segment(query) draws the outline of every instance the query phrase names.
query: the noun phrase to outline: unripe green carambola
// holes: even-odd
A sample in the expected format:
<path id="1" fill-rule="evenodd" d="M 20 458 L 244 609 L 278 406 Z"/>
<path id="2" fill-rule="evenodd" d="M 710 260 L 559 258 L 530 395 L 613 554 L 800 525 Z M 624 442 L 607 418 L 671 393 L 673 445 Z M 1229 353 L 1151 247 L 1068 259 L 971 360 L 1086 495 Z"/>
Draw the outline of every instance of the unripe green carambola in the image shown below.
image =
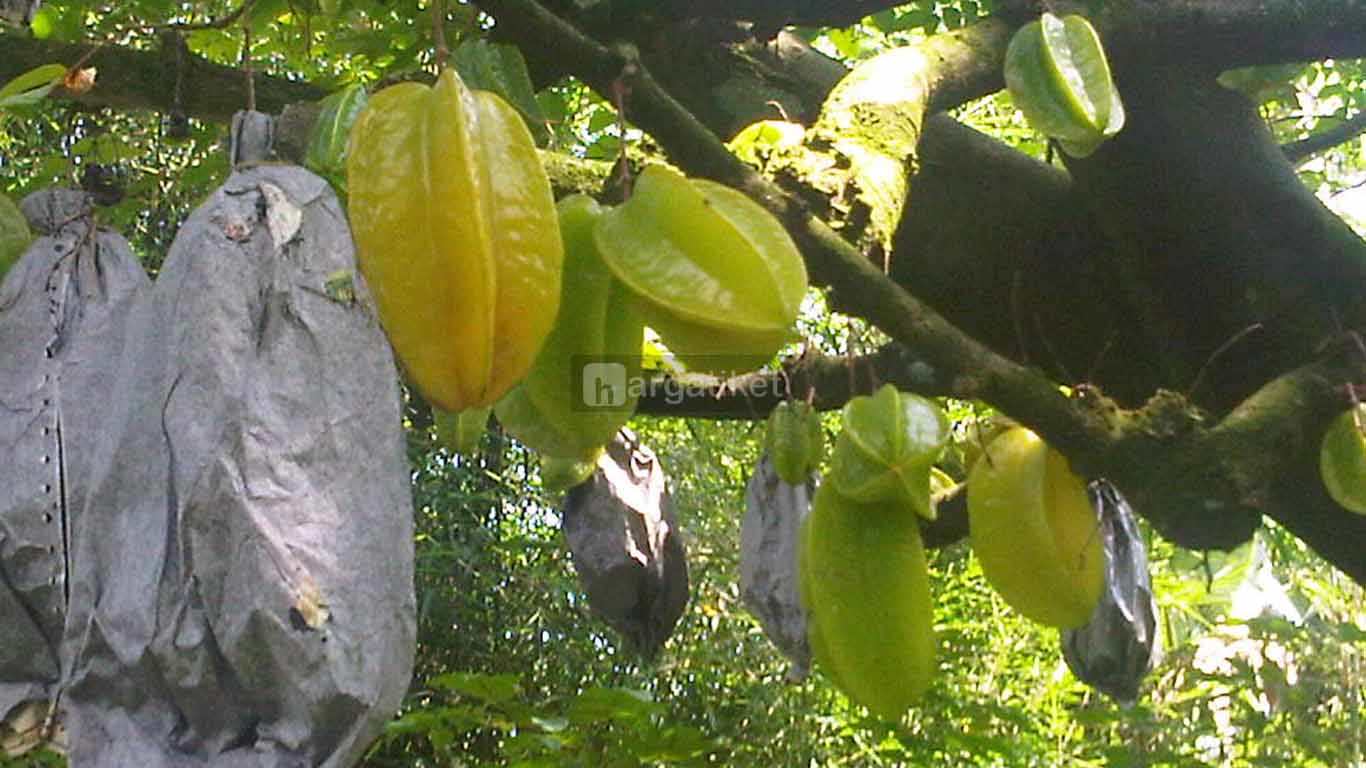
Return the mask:
<path id="1" fill-rule="evenodd" d="M 818 414 L 810 404 L 799 401 L 783 401 L 772 410 L 766 426 L 765 448 L 780 479 L 790 485 L 803 485 L 820 463 L 824 449 L 824 435 Z"/>
<path id="2" fill-rule="evenodd" d="M 819 488 L 802 531 L 799 564 L 803 603 L 808 613 L 808 636 L 815 661 L 850 698 L 884 719 L 896 720 L 926 691 L 935 669 L 932 607 L 929 594 L 927 564 L 916 516 L 908 508 L 889 509 L 883 504 L 863 504 L 847 499 L 828 483 Z"/>
<path id="3" fill-rule="evenodd" d="M 1084 17 L 1076 15 L 1061 17 L 1045 12 L 1040 19 L 1023 26 L 1013 36 L 1007 51 L 1004 71 L 1005 79 L 1013 100 L 1032 126 L 1046 135 L 1057 140 L 1067 153 L 1076 157 L 1088 156 L 1103 142 L 1120 131 L 1125 123 L 1124 108 L 1113 83 L 1105 54 L 1095 30 Z"/>
<path id="4" fill-rule="evenodd" d="M 888 383 L 870 397 L 856 397 L 847 404 L 842 414 L 842 431 L 835 446 L 829 480 L 842 494 L 852 500 L 866 503 L 879 502 L 890 505 L 908 504 L 919 515 L 931 520 L 935 514 L 929 502 L 929 481 L 931 468 L 941 455 L 949 434 L 947 418 L 933 402 L 913 394 L 900 392 Z"/>

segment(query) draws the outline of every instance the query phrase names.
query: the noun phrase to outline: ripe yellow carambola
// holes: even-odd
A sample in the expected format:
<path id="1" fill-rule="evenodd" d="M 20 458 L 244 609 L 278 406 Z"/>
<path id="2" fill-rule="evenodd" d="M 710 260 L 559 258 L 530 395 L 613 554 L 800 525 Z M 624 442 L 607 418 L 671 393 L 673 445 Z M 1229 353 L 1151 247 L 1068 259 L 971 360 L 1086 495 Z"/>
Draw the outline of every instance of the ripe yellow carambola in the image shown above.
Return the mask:
<path id="1" fill-rule="evenodd" d="M 1012 428 L 994 439 L 969 473 L 967 492 L 971 544 L 988 581 L 1014 609 L 1035 622 L 1061 628 L 1076 628 L 1089 620 L 1105 585 L 1105 562 L 1097 515 L 1091 504 L 1083 480 L 1071 472 L 1066 459 L 1026 428 Z"/>
<path id="2" fill-rule="evenodd" d="M 794 243 L 775 217 L 741 193 L 707 180 L 689 179 L 665 166 L 651 165 L 639 175 L 631 198 L 603 216 L 593 233 L 607 266 L 635 295 L 646 323 L 657 331 L 673 353 L 693 370 L 732 372 L 766 363 L 792 336 L 792 327 L 807 287 L 806 269 Z"/>
<path id="3" fill-rule="evenodd" d="M 847 499 L 828 483 L 820 487 L 803 527 L 799 559 L 799 577 L 803 602 L 808 614 L 808 636 L 815 661 L 850 698 L 884 719 L 895 720 L 926 691 L 934 672 L 934 642 L 926 560 L 916 516 L 908 507 L 882 504 L 863 504 Z"/>
<path id="4" fill-rule="evenodd" d="M 1339 415 L 1331 425 L 1323 437 L 1320 448 L 1320 470 L 1323 483 L 1330 497 L 1338 504 L 1355 513 L 1366 515 L 1366 443 L 1357 419 L 1366 420 L 1366 406 L 1358 406 Z"/>
<path id="5" fill-rule="evenodd" d="M 374 95 L 352 131 L 347 166 L 351 221 L 360 266 L 374 294 L 384 328 L 411 381 L 432 404 L 451 412 L 492 405 L 526 374 L 554 323 L 559 303 L 562 248 L 551 190 L 528 130 L 514 109 L 491 93 L 468 90 L 452 70 L 444 70 L 433 87 L 411 82 L 392 86 Z"/>
<path id="6" fill-rule="evenodd" d="M 819 416 L 809 403 L 798 401 L 783 401 L 777 405 L 771 413 L 766 426 L 765 448 L 780 479 L 790 485 L 803 485 L 820 463 L 824 449 L 824 436 Z"/>
<path id="7" fill-rule="evenodd" d="M 587 195 L 568 196 L 557 205 L 565 249 L 563 289 L 557 322 L 527 377 L 498 403 L 495 411 L 502 426 L 520 441 L 547 456 L 581 461 L 598 454 L 633 414 L 638 397 L 637 385 L 644 327 L 626 290 L 615 280 L 596 249 L 592 235 L 594 225 L 604 214 L 604 209 Z M 598 381 L 586 376 L 588 365 L 606 363 L 623 374 L 621 381 Z"/>

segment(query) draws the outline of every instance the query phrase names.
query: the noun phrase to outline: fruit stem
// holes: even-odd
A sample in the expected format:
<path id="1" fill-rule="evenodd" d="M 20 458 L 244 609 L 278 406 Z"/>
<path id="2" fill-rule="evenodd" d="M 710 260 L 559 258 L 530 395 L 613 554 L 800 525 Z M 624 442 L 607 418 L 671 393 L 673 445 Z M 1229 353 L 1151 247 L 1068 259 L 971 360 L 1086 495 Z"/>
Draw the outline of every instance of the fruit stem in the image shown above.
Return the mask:
<path id="1" fill-rule="evenodd" d="M 433 0 L 432 7 L 432 24 L 435 41 L 435 61 L 438 73 L 445 69 L 449 55 L 449 50 L 445 37 L 445 5 L 444 0 Z"/>

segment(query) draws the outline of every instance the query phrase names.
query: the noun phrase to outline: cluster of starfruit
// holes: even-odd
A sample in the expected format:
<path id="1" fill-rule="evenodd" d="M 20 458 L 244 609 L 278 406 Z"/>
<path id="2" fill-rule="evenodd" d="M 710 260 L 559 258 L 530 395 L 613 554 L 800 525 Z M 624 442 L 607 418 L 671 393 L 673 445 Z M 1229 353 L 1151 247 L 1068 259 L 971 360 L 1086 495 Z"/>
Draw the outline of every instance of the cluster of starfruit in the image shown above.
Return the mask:
<path id="1" fill-rule="evenodd" d="M 491 408 L 506 431 L 555 462 L 546 470 L 561 483 L 586 476 L 600 451 L 632 414 L 641 390 L 639 365 L 646 322 L 657 331 L 673 353 L 693 370 L 735 370 L 765 363 L 787 342 L 807 284 L 806 270 L 794 243 L 773 217 L 739 192 L 656 165 L 640 174 L 631 197 L 613 209 L 580 195 L 555 203 L 530 134 L 516 111 L 493 93 L 469 90 L 453 70 L 445 70 L 433 86 L 406 82 L 378 92 L 366 103 L 354 93 L 323 107 L 326 124 L 340 124 L 348 112 L 360 111 L 349 136 L 346 163 L 351 218 L 362 270 L 376 298 L 381 321 L 411 382 L 438 411 L 438 434 L 454 448 L 475 448 Z M 586 365 L 607 362 L 620 367 L 614 381 L 584 380 Z M 335 156 L 325 135 L 312 147 L 322 159 Z"/>
<path id="2" fill-rule="evenodd" d="M 1119 132 L 1125 123 L 1125 110 L 1112 79 L 1107 59 L 1096 31 L 1084 17 L 1078 15 L 1058 16 L 1045 12 L 1040 19 L 1026 24 L 1015 33 L 1008 47 L 1004 67 L 1006 84 L 1016 105 L 1033 127 L 1058 142 L 1064 151 L 1075 157 L 1089 156 L 1105 141 Z"/>
<path id="3" fill-rule="evenodd" d="M 854 398 L 844 408 L 829 475 L 818 490 L 803 526 L 798 565 L 802 599 L 808 615 L 808 638 L 815 661 L 850 698 L 886 720 L 899 718 L 928 686 L 934 672 L 934 641 L 926 559 L 918 520 L 935 515 L 930 496 L 930 473 L 949 439 L 949 425 L 942 411 L 929 401 L 886 385 L 872 396 Z"/>

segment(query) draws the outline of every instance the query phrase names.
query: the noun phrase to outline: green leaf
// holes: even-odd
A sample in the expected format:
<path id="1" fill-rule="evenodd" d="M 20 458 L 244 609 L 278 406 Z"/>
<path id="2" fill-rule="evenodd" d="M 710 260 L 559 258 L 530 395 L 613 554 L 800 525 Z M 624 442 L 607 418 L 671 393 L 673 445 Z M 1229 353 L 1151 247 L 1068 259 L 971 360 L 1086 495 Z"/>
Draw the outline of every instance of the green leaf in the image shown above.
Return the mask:
<path id="1" fill-rule="evenodd" d="M 434 678 L 431 682 L 433 686 L 479 699 L 491 703 L 500 703 L 508 701 L 517 696 L 521 691 L 519 676 L 511 674 L 497 675 L 489 675 L 477 673 L 451 672 Z"/>
<path id="2" fill-rule="evenodd" d="M 24 216 L 15 204 L 6 195 L 0 194 L 0 278 L 3 278 L 8 269 L 15 263 L 27 248 L 32 239 L 31 234 Z"/>
<path id="3" fill-rule="evenodd" d="M 566 715 L 571 722 L 583 724 L 611 720 L 631 720 L 648 716 L 659 708 L 647 693 L 628 689 L 596 687 L 586 690 L 573 699 L 567 709 Z"/>
<path id="4" fill-rule="evenodd" d="M 35 103 L 45 97 L 65 76 L 67 69 L 63 64 L 50 64 L 37 67 L 15 77 L 0 88 L 0 109 L 11 108 Z"/>
<path id="5" fill-rule="evenodd" d="M 491 43 L 482 39 L 472 39 L 461 43 L 453 53 L 453 64 L 461 77 L 470 88 L 489 91 L 498 94 L 522 115 L 538 145 L 544 145 L 548 137 L 548 131 L 522 54 L 515 46 Z"/>

